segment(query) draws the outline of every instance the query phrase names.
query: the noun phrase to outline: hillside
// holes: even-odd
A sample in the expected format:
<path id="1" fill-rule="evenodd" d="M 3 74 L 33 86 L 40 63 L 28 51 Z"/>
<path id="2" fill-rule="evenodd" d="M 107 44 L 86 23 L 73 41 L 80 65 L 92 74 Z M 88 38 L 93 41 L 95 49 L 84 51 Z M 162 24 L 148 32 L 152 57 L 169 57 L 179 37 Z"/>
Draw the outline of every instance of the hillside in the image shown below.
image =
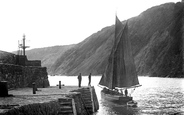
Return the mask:
<path id="1" fill-rule="evenodd" d="M 130 19 L 128 23 L 129 29 L 129 37 L 131 41 L 132 48 L 137 70 L 139 75 L 159 76 L 164 77 L 183 77 L 183 39 L 183 25 L 184 3 L 167 3 L 159 6 L 155 6 L 145 11 L 138 16 Z M 28 51 L 27 54 L 29 59 L 42 59 L 42 66 L 48 67 L 49 74 L 74 75 L 78 75 L 80 71 L 83 75 L 87 75 L 90 73 L 98 75 L 103 73 L 107 64 L 108 57 L 110 53 L 113 44 L 114 38 L 114 25 L 106 27 L 96 33 L 93 34 L 78 44 L 69 46 L 57 46 L 46 48 L 36 49 Z"/>
<path id="2" fill-rule="evenodd" d="M 11 64 L 15 64 L 15 54 L 4 51 L 1 51 L 0 49 L 0 63 L 6 63 Z"/>
<path id="3" fill-rule="evenodd" d="M 27 49 L 26 54 L 29 60 L 41 60 L 42 64 L 43 67 L 47 67 L 47 70 L 50 71 L 50 67 L 51 67 L 58 57 L 59 57 L 67 50 L 73 47 L 74 46 L 76 45 L 65 45 L 63 46 L 54 46 L 52 47 L 38 48 L 30 50 L 28 50 Z"/>
<path id="4" fill-rule="evenodd" d="M 129 19 L 129 37 L 131 40 L 132 47 L 137 69 L 139 75 L 143 75 L 169 77 L 178 77 L 183 76 L 182 69 L 182 23 L 182 18 L 183 8 L 183 3 L 176 3 L 178 4 L 171 3 L 167 3 L 162 5 L 153 7 L 140 14 L 139 16 Z M 90 72 L 94 74 L 102 74 L 106 66 L 108 57 L 111 49 L 114 38 L 114 26 L 110 26 L 105 28 L 98 32 L 92 35 L 71 49 L 67 51 L 57 59 L 55 63 L 52 65 L 50 73 L 72 75 L 77 75 L 80 71 L 84 75 L 88 75 Z"/>
<path id="5" fill-rule="evenodd" d="M 161 6 L 154 8 L 156 11 L 154 12 L 158 15 L 155 15 L 156 19 L 154 25 L 158 25 L 155 27 L 157 27 L 156 31 L 148 38 L 150 38 L 146 45 L 140 50 L 139 54 L 135 56 L 136 63 L 137 67 L 137 70 L 140 75 L 158 76 L 169 77 L 183 77 L 183 71 L 182 73 L 183 63 L 183 35 L 183 21 L 184 7 L 184 3 L 179 3 L 175 4 L 166 4 Z M 167 10 L 162 10 L 164 8 Z M 150 28 L 147 29 L 150 30 Z M 154 18 L 153 16 L 152 19 Z"/>

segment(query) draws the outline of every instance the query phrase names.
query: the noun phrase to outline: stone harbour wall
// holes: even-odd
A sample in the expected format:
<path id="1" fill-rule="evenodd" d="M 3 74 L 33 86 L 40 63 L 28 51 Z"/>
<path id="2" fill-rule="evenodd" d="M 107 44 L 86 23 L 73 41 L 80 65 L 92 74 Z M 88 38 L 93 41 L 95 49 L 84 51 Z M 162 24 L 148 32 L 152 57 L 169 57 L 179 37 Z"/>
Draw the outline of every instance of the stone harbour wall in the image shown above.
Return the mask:
<path id="1" fill-rule="evenodd" d="M 94 86 L 90 87 L 81 88 L 76 90 L 70 91 L 72 92 L 76 92 L 74 93 L 78 92 L 80 94 L 75 95 L 79 101 L 76 101 L 76 105 L 78 108 L 79 113 L 83 110 L 84 110 L 88 113 L 86 114 L 91 114 L 98 111 L 99 107 L 99 105 L 95 90 Z M 74 99 L 75 101 L 75 98 Z"/>
<path id="2" fill-rule="evenodd" d="M 59 94 L 55 95 L 57 94 L 44 95 L 37 95 L 37 97 L 35 96 L 31 99 L 36 100 L 44 98 L 40 104 L 38 101 L 35 101 L 31 104 L 18 105 L 15 107 L 10 108 L 6 110 L 1 111 L 3 112 L 0 111 L 0 115 L 91 115 L 95 112 L 97 112 L 99 108 L 98 101 L 96 95 L 96 93 L 93 86 L 89 88 L 87 87 L 79 89 L 75 90 L 74 90 L 62 97 L 63 96 Z M 81 93 L 83 92 L 87 92 L 87 90 L 93 94 L 89 95 L 85 95 Z M 88 106 L 93 104 L 94 102 L 95 106 Z M 25 97 L 25 99 L 28 98 L 30 99 L 30 97 Z M 93 101 L 89 101 L 91 100 L 92 97 L 93 99 Z M 37 103 L 34 103 L 35 102 Z M 0 109 L 1 110 L 1 107 Z M 94 111 L 91 111 L 92 110 Z"/>
<path id="3" fill-rule="evenodd" d="M 91 89 L 93 101 L 94 106 L 94 110 L 95 112 L 99 110 L 99 104 L 98 100 L 95 89 L 93 86 Z"/>
<path id="4" fill-rule="evenodd" d="M 59 110 L 60 106 L 58 101 L 52 101 L 43 103 L 38 103 L 30 104 L 14 108 L 2 113 L 0 113 L 0 115 L 58 115 Z"/>
<path id="5" fill-rule="evenodd" d="M 90 114 L 86 108 L 81 94 L 82 93 L 74 92 L 66 96 L 72 98 L 73 98 L 75 103 L 76 109 L 76 111 L 77 115 L 89 115 Z"/>
<path id="6" fill-rule="evenodd" d="M 7 81 L 8 83 L 8 89 L 20 88 L 25 87 L 32 87 L 32 83 L 35 82 L 37 87 L 45 87 L 49 86 L 49 83 L 47 73 L 46 67 L 32 66 L 23 66 L 11 64 L 8 64 L 0 63 L 0 81 Z"/>

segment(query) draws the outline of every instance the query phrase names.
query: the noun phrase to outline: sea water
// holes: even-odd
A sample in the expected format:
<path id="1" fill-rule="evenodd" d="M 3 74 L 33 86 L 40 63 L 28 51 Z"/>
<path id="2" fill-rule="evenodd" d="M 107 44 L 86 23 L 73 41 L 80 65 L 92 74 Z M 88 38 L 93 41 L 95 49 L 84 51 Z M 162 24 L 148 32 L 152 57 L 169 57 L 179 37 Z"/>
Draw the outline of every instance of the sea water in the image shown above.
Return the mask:
<path id="1" fill-rule="evenodd" d="M 149 77 L 139 77 L 139 81 L 142 86 L 135 89 L 135 90 L 132 94 L 134 102 L 135 101 L 138 103 L 137 107 L 128 107 L 123 105 L 119 105 L 114 103 L 103 100 L 101 96 L 100 92 L 102 89 L 101 88 L 97 86 L 99 82 L 101 77 L 99 76 L 92 76 L 91 83 L 91 85 L 95 87 L 95 90 L 98 98 L 99 104 L 99 108 L 98 112 L 94 113 L 94 115 L 148 115 L 153 114 L 151 115 L 157 114 L 161 114 L 159 115 L 166 114 L 171 114 L 184 115 L 184 79 L 178 78 L 169 78 Z M 49 81 L 51 86 L 55 86 L 60 83 L 59 82 L 59 81 L 66 86 L 77 86 L 78 84 L 77 76 L 49 76 Z M 88 84 L 88 77 L 83 75 L 82 80 L 82 86 L 87 86 Z"/>

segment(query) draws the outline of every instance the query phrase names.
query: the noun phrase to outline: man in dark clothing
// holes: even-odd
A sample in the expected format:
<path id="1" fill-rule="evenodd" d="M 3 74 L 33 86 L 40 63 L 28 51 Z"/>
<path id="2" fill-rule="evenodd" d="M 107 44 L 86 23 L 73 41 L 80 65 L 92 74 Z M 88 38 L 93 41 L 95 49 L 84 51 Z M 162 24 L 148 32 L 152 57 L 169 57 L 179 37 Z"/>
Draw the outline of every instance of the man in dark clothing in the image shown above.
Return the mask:
<path id="1" fill-rule="evenodd" d="M 125 89 L 125 94 L 126 98 L 128 94 L 128 90 L 126 89 Z"/>
<path id="2" fill-rule="evenodd" d="M 91 86 L 91 72 L 88 77 L 89 81 L 88 86 Z"/>
<path id="3" fill-rule="evenodd" d="M 78 87 L 81 87 L 81 83 L 82 79 L 81 72 L 78 77 Z"/>

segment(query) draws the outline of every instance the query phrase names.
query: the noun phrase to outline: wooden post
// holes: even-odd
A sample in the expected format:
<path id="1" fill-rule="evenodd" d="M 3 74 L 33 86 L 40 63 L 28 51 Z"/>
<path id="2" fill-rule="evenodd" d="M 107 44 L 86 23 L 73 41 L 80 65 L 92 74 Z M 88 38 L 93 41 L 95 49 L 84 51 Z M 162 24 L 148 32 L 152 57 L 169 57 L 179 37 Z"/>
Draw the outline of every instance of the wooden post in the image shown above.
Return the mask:
<path id="1" fill-rule="evenodd" d="M 36 88 L 35 83 L 32 83 L 33 89 L 33 94 L 36 94 Z"/>
<path id="2" fill-rule="evenodd" d="M 59 89 L 61 89 L 61 81 L 59 81 Z"/>

